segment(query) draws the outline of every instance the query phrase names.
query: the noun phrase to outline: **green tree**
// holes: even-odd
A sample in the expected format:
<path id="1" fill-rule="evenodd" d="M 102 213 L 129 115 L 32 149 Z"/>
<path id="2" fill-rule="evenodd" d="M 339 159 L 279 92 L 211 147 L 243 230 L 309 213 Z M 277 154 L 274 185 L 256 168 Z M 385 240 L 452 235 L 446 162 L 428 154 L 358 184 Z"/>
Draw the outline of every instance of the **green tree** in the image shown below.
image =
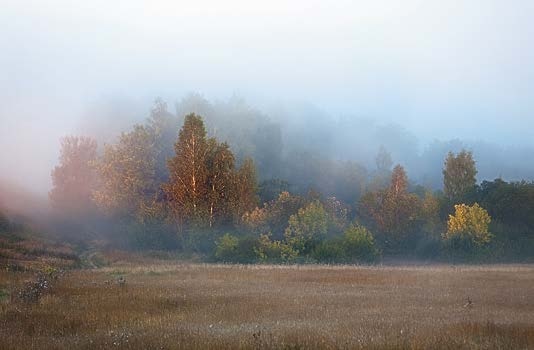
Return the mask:
<path id="1" fill-rule="evenodd" d="M 444 179 L 444 194 L 450 201 L 455 202 L 462 201 L 469 192 L 475 189 L 477 169 L 471 152 L 467 152 L 466 150 L 463 150 L 455 156 L 452 152 L 449 152 L 445 162 L 443 173 Z"/>
<path id="2" fill-rule="evenodd" d="M 297 252 L 302 255 L 308 254 L 318 242 L 326 236 L 328 225 L 328 219 L 327 214 L 322 205 L 319 201 L 313 201 L 303 208 L 299 209 L 297 214 L 292 215 L 289 219 L 288 226 L 285 232 L 285 240 Z"/>
<path id="3" fill-rule="evenodd" d="M 491 219 L 487 211 L 476 203 L 471 206 L 464 204 L 459 204 L 454 206 L 455 210 L 455 215 L 450 215 L 447 224 L 447 232 L 443 235 L 446 240 L 466 243 L 480 246 L 490 242 L 492 235 L 490 234 L 488 229 Z"/>

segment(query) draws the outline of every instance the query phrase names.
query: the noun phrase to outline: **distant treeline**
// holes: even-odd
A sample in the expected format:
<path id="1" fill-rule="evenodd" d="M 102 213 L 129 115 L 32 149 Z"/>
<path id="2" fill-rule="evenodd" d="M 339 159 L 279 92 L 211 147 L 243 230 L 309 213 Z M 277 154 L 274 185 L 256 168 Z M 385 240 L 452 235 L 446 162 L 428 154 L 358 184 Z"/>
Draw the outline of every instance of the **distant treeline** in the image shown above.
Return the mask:
<path id="1" fill-rule="evenodd" d="M 430 258 L 528 259 L 534 254 L 534 184 L 526 182 L 509 183 L 499 179 L 477 183 L 477 169 L 472 153 L 464 150 L 449 152 L 436 171 L 442 172 L 442 192 L 410 182 L 403 166 L 394 164 L 390 152 L 382 146 L 375 155 L 375 166 L 372 170 L 356 162 L 334 160 L 313 152 L 313 147 L 304 153 L 284 154 L 280 127 L 266 118 L 250 120 L 241 108 L 236 110 L 235 124 L 217 130 L 209 104 L 197 104 L 189 109 L 183 102 L 175 115 L 169 112 L 165 102 L 157 100 L 147 121 L 121 134 L 119 140 L 100 149 L 92 137 L 69 136 L 62 139 L 60 163 L 52 172 L 53 187 L 49 196 L 58 214 L 58 229 L 79 240 L 106 239 L 115 244 L 148 249 L 174 249 L 220 260 L 241 262 L 272 261 L 371 262 L 383 255 L 406 255 Z M 198 113 L 200 105 L 210 117 L 206 121 Z"/>

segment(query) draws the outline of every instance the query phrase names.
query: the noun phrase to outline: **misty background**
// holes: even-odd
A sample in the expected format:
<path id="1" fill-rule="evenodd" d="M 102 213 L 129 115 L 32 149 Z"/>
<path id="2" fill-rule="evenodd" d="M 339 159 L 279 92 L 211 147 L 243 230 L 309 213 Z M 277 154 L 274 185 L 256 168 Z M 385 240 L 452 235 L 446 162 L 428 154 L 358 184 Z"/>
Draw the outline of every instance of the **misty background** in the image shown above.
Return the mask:
<path id="1" fill-rule="evenodd" d="M 534 23 L 534 3 L 527 1 L 376 1 L 372 3 L 361 1 L 273 1 L 262 3 L 232 0 L 223 2 L 213 1 L 91 1 L 0 1 L 0 179 L 12 188 L 19 186 L 45 197 L 51 187 L 50 172 L 58 160 L 60 137 L 68 134 L 93 135 L 101 144 L 115 142 L 117 136 L 148 117 L 154 98 L 164 98 L 172 113 L 198 112 L 206 118 L 210 132 L 229 142 L 239 157 L 253 154 L 262 141 L 283 159 L 263 177 L 283 177 L 291 182 L 296 174 L 284 173 L 284 163 L 305 153 L 338 161 L 353 160 L 372 170 L 376 154 L 382 144 L 391 154 L 394 162 L 404 164 L 412 181 L 439 189 L 445 153 L 465 147 L 473 151 L 481 179 L 493 179 L 500 176 L 507 180 L 534 179 L 532 127 L 534 120 Z M 255 149 L 237 144 L 248 137 L 253 139 Z"/>

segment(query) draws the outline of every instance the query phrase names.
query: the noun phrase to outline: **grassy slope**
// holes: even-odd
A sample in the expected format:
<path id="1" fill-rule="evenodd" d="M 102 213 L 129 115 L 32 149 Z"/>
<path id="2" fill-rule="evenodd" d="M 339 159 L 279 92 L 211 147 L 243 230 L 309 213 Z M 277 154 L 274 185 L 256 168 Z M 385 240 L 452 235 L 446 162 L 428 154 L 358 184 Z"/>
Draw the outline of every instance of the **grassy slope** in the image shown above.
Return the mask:
<path id="1" fill-rule="evenodd" d="M 27 305 L 5 301 L 0 304 L 0 337 L 3 348 L 13 349 L 50 348 L 129 348 L 136 349 L 159 348 L 228 348 L 413 348 L 534 348 L 534 266 L 424 267 L 350 267 L 303 266 L 291 267 L 147 263 L 139 264 L 121 264 L 94 270 L 74 270 L 55 283 L 36 305 Z M 13 286 L 22 283 L 24 274 L 0 272 L 0 284 Z M 122 288 L 117 282 L 118 276 L 125 276 L 126 284 Z M 473 300 L 473 307 L 464 307 L 467 296 Z"/>

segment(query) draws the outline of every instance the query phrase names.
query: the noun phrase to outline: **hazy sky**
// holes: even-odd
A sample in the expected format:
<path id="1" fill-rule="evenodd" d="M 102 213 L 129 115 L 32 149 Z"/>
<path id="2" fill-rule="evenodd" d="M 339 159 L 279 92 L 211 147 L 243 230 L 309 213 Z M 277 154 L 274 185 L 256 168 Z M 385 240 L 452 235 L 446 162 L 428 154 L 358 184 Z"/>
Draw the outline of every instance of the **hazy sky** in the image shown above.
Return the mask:
<path id="1" fill-rule="evenodd" d="M 48 185 L 50 170 L 57 160 L 59 137 L 80 128 L 80 119 L 91 117 L 92 106 L 102 100 L 117 98 L 132 99 L 148 110 L 151 99 L 160 95 L 171 102 L 191 91 L 199 92 L 211 99 L 225 99 L 236 93 L 259 107 L 278 102 L 297 101 L 311 103 L 335 116 L 353 115 L 401 124 L 424 140 L 455 137 L 486 140 L 503 144 L 534 145 L 531 132 L 534 121 L 534 1 L 451 0 L 359 1 L 302 1 L 274 0 L 258 2 L 249 0 L 205 1 L 99 1 L 0 1 L 0 175 L 42 189 Z M 19 168 L 17 173 L 5 170 Z"/>

